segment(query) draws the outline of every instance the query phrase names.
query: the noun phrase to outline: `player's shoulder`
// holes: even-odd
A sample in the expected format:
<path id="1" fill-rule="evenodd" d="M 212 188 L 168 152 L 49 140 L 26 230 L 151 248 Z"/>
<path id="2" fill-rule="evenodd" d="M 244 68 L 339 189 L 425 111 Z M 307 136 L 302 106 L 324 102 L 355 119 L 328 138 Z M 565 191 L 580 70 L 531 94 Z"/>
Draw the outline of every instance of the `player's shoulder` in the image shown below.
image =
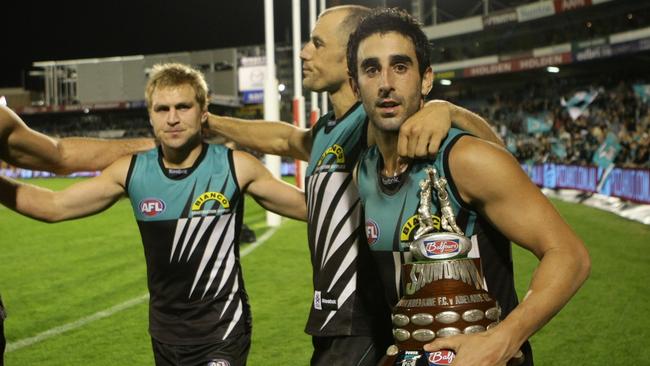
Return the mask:
<path id="1" fill-rule="evenodd" d="M 230 150 L 233 158 L 233 162 L 237 165 L 245 164 L 246 165 L 254 164 L 255 165 L 261 164 L 257 158 L 250 153 L 240 150 Z"/>
<path id="2" fill-rule="evenodd" d="M 474 180 L 479 177 L 502 175 L 506 176 L 512 173 L 512 169 L 519 166 L 516 160 L 506 149 L 494 143 L 486 141 L 476 137 L 468 135 L 464 135 L 459 138 L 449 151 L 448 160 L 448 166 L 455 180 L 460 181 L 464 177 L 470 180 Z"/>
<path id="3" fill-rule="evenodd" d="M 106 170 L 119 171 L 123 171 L 121 170 L 127 171 L 129 168 L 132 162 L 136 157 L 135 155 L 126 155 L 121 157 L 116 160 L 105 169 Z"/>
<path id="4" fill-rule="evenodd" d="M 502 158 L 510 156 L 512 155 L 500 145 L 479 138 L 468 134 L 464 134 L 458 136 L 456 141 L 450 149 L 450 155 L 463 160 L 468 163 L 475 162 L 479 162 L 489 158 Z"/>

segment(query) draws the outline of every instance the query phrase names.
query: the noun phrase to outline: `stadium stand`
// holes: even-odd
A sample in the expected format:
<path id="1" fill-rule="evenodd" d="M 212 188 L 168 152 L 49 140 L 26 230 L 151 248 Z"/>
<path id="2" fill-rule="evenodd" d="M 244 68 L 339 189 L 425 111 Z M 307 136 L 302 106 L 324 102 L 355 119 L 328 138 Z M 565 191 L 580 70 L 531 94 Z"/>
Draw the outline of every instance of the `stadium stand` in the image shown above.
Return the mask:
<path id="1" fill-rule="evenodd" d="M 553 79 L 542 84 L 527 85 L 521 88 L 494 92 L 492 95 L 479 97 L 472 101 L 457 101 L 462 105 L 471 104 L 477 112 L 495 123 L 510 151 L 521 161 L 536 163 L 551 162 L 584 165 L 593 164 L 594 155 L 610 133 L 614 135 L 621 147 L 614 161 L 617 166 L 626 167 L 650 168 L 650 137 L 648 133 L 650 129 L 650 116 L 648 112 L 648 103 L 643 96 L 635 93 L 633 85 L 647 85 L 642 80 L 634 84 L 623 80 L 583 85 L 574 85 L 564 79 L 559 80 Z M 595 99 L 575 119 L 570 116 L 569 106 L 562 106 L 562 100 L 569 101 L 575 94 L 582 92 Z"/>
<path id="2" fill-rule="evenodd" d="M 575 188 L 590 192 L 601 192 L 604 180 L 612 169 L 629 169 L 625 171 L 614 170 L 613 175 L 641 174 L 640 183 L 627 183 L 628 177 L 620 185 L 634 187 L 631 192 L 613 193 L 605 186 L 605 193 L 633 201 L 650 203 L 650 193 L 645 180 L 650 179 L 650 117 L 648 111 L 650 96 L 650 2 L 631 0 L 565 0 L 543 1 L 506 0 L 498 1 L 461 0 L 432 9 L 432 1 L 410 1 L 412 9 L 420 14 L 435 50 L 431 61 L 438 82 L 429 97 L 449 100 L 485 116 L 495 127 L 510 150 L 530 172 L 531 176 L 546 163 L 598 169 L 594 179 Z M 83 60 L 40 62 L 34 64 L 44 66 L 44 85 L 50 85 L 49 98 L 16 111 L 35 129 L 59 137 L 75 135 L 115 138 L 151 135 L 148 120 L 139 92 L 127 100 L 97 99 L 107 91 L 95 87 L 98 75 L 124 81 L 111 95 L 129 95 L 126 91 L 141 90 L 141 86 L 128 84 L 132 78 L 111 77 L 100 70 L 114 70 L 111 63 L 119 62 L 132 73 L 158 60 L 169 59 L 203 65 L 211 81 L 231 79 L 242 66 L 234 57 L 255 59 L 260 47 L 248 46 L 237 50 L 211 50 L 125 58 L 121 61 Z M 240 90 L 238 95 L 220 95 L 230 106 L 211 104 L 212 112 L 246 118 L 261 118 L 261 104 L 249 101 Z M 278 49 L 278 79 L 287 86 L 284 95 L 292 94 L 291 47 L 279 44 Z M 79 92 L 60 96 L 60 105 L 47 105 L 57 89 L 47 75 L 63 71 L 76 86 L 65 90 Z M 281 120 L 292 120 L 289 98 L 281 98 Z M 540 186 L 549 187 L 541 177 L 532 177 Z M 229 68 L 218 67 L 220 59 L 228 61 Z M 237 94 L 237 86 L 229 87 Z"/>

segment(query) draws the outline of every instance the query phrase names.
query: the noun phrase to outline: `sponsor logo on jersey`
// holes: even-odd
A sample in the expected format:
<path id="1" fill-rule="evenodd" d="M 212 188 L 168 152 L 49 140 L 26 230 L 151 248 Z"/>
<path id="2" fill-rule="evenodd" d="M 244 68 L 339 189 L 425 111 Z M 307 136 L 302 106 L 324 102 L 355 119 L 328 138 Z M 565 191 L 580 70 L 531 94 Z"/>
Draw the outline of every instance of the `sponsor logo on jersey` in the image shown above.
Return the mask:
<path id="1" fill-rule="evenodd" d="M 320 166 L 327 155 L 333 155 L 337 158 L 335 160 L 337 164 L 345 164 L 345 161 L 344 148 L 337 144 L 334 144 L 325 151 L 321 156 L 317 163 L 317 166 Z"/>
<path id="2" fill-rule="evenodd" d="M 318 310 L 322 310 L 321 295 L 321 291 L 314 291 L 314 308 Z"/>
<path id="3" fill-rule="evenodd" d="M 428 357 L 429 365 L 432 366 L 451 365 L 455 357 L 455 352 L 448 350 L 443 350 L 430 353 Z"/>
<path id="4" fill-rule="evenodd" d="M 138 206 L 141 213 L 146 216 L 153 217 L 158 215 L 165 211 L 166 205 L 164 201 L 160 199 L 154 198 L 145 198 L 139 202 Z"/>
<path id="5" fill-rule="evenodd" d="M 414 240 L 414 236 L 417 231 L 419 227 L 418 214 L 412 216 L 406 221 L 402 227 L 400 237 L 400 242 L 410 242 Z M 436 216 L 437 215 L 432 215 L 433 227 L 437 230 L 435 231 L 440 231 L 440 217 Z"/>
<path id="6" fill-rule="evenodd" d="M 314 291 L 313 305 L 314 309 L 319 310 L 323 310 L 327 311 L 338 310 L 338 300 L 332 297 L 332 293 L 324 292 L 317 290 Z"/>
<path id="7" fill-rule="evenodd" d="M 206 366 L 230 366 L 230 365 L 229 361 L 222 359 L 215 359 L 217 360 L 212 360 L 208 362 Z"/>
<path id="8" fill-rule="evenodd" d="M 368 245 L 372 245 L 376 243 L 378 241 L 380 234 L 380 230 L 378 225 L 374 220 L 370 219 L 366 220 L 366 233 Z"/>
<path id="9" fill-rule="evenodd" d="M 427 254 L 432 256 L 451 253 L 456 253 L 460 251 L 460 247 L 459 240 L 449 239 L 451 240 L 424 240 L 424 244 Z"/>
<path id="10" fill-rule="evenodd" d="M 192 206 L 192 212 L 201 211 L 206 211 L 206 213 L 216 213 L 216 210 L 218 207 L 213 206 L 212 209 L 204 210 L 204 207 L 207 202 L 214 201 L 218 202 L 219 205 L 225 209 L 230 208 L 230 204 L 228 200 L 222 193 L 218 192 L 204 192 L 195 200 Z"/>

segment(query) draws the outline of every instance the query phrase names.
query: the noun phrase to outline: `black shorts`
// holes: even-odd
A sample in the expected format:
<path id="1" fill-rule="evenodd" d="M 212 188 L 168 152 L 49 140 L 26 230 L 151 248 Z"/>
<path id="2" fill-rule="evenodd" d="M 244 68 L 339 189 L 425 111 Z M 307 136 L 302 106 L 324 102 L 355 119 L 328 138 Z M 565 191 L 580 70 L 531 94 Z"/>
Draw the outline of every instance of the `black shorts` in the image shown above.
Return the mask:
<path id="1" fill-rule="evenodd" d="M 314 348 L 314 352 L 311 359 L 311 366 L 358 366 L 376 366 L 385 354 L 388 345 L 385 340 L 380 341 L 376 338 L 368 336 L 339 336 L 337 337 L 312 337 L 312 341 Z"/>
<path id="2" fill-rule="evenodd" d="M 161 343 L 152 338 L 152 345 L 155 363 L 155 366 L 245 366 L 251 343 L 251 333 L 247 333 L 222 341 L 217 341 L 212 343 L 199 345 L 173 345 Z"/>

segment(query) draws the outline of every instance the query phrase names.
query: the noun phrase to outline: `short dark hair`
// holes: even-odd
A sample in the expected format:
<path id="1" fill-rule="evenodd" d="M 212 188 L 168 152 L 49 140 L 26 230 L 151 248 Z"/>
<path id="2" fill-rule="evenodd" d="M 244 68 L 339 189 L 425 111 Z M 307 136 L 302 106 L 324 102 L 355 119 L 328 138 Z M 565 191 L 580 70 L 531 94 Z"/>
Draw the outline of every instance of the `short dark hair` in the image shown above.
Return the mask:
<path id="1" fill-rule="evenodd" d="M 356 82 L 358 77 L 357 64 L 357 54 L 360 43 L 365 39 L 376 33 L 384 34 L 391 32 L 395 32 L 411 39 L 414 45 L 419 68 L 420 76 L 423 76 L 426 69 L 430 66 L 431 46 L 421 27 L 421 23 L 415 18 L 403 10 L 396 8 L 376 8 L 368 15 L 362 19 L 357 28 L 350 36 L 347 47 L 347 62 L 350 75 Z"/>

